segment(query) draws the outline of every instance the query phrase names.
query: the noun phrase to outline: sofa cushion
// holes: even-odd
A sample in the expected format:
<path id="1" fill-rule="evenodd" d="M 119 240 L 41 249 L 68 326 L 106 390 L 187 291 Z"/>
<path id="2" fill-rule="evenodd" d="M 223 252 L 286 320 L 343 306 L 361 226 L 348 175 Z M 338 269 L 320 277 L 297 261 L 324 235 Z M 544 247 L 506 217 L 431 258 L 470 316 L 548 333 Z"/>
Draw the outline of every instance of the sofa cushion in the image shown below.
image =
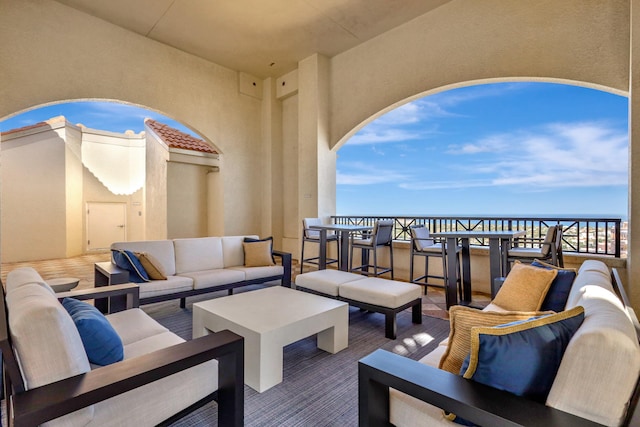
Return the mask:
<path id="1" fill-rule="evenodd" d="M 640 373 L 640 351 L 634 326 L 620 301 L 615 294 L 598 282 L 588 285 L 584 283 L 576 294 L 576 304 L 585 307 L 585 320 L 567 347 L 555 380 L 546 402 L 550 406 L 583 417 L 604 425 L 620 425 L 637 378 Z M 595 279 L 607 280 L 606 265 L 593 271 L 580 269 L 576 281 L 589 275 Z"/>
<path id="2" fill-rule="evenodd" d="M 224 266 L 224 262 L 222 246 L 222 241 L 220 237 L 205 237 L 203 238 L 175 239 L 174 242 L 176 261 L 176 274 L 181 274 L 216 269 L 222 269 Z"/>
<path id="3" fill-rule="evenodd" d="M 15 288 L 6 297 L 10 329 L 17 356 L 27 390 L 87 372 L 91 369 L 79 333 L 70 316 L 50 291 L 36 283 L 29 283 Z M 90 406 L 63 417 L 71 425 L 84 425 L 93 418 L 94 408 Z"/>
<path id="4" fill-rule="evenodd" d="M 272 254 L 272 240 L 249 241 L 245 240 L 243 243 L 244 257 L 244 266 L 249 267 L 253 267 L 270 266 L 275 265 Z"/>
<path id="5" fill-rule="evenodd" d="M 350 299 L 370 304 L 391 308 L 397 308 L 422 297 L 422 287 L 418 285 L 380 278 L 364 278 L 364 279 L 343 283 L 339 288 L 339 296 L 343 298 Z"/>
<path id="6" fill-rule="evenodd" d="M 124 353 L 122 341 L 116 331 L 102 313 L 93 306 L 85 302 L 70 298 L 65 298 L 62 302 L 63 306 L 71 316 L 80 334 L 81 339 L 89 360 L 91 363 L 102 366 L 114 363 L 122 360 Z"/>
<path id="7" fill-rule="evenodd" d="M 519 263 L 515 263 L 495 297 L 493 303 L 507 310 L 516 311 L 534 311 L 539 310 L 550 286 L 557 274 L 557 270 L 550 270 L 542 269 Z"/>
<path id="8" fill-rule="evenodd" d="M 193 290 L 193 279 L 189 277 L 177 276 L 168 276 L 166 280 L 155 280 L 140 284 L 139 292 L 140 298 L 146 298 L 170 294 L 185 291 Z"/>
<path id="9" fill-rule="evenodd" d="M 201 289 L 210 287 L 224 285 L 244 281 L 245 279 L 245 272 L 232 269 L 213 269 L 215 270 L 197 271 L 186 273 L 182 273 L 181 276 L 187 277 L 193 279 L 193 289 Z"/>
<path id="10" fill-rule="evenodd" d="M 575 279 L 567 300 L 566 309 L 571 308 L 577 305 L 581 305 L 579 302 L 583 295 L 583 288 L 586 286 L 598 286 L 613 293 L 614 291 L 611 282 L 611 277 L 609 269 L 604 263 L 593 260 L 586 260 L 581 266 Z"/>
<path id="11" fill-rule="evenodd" d="M 147 273 L 150 280 L 165 280 L 167 279 L 166 275 L 163 271 L 161 263 L 150 254 L 145 252 L 133 252 L 138 258 L 144 269 Z"/>
<path id="12" fill-rule="evenodd" d="M 258 235 L 249 235 L 245 236 L 222 236 L 222 243 L 224 263 L 224 268 L 240 266 L 244 266 L 244 254 L 243 243 L 245 238 L 259 239 Z"/>
<path id="13" fill-rule="evenodd" d="M 105 317 L 120 337 L 125 348 L 129 345 L 153 336 L 162 334 L 168 332 L 169 330 L 153 319 L 140 308 L 134 308 L 106 315 Z M 130 326 L 135 324 L 135 328 Z"/>
<path id="14" fill-rule="evenodd" d="M 447 349 L 442 357 L 440 361 L 439 368 L 458 375 L 465 357 L 469 354 L 471 347 L 471 328 L 479 326 L 496 326 L 519 320 L 525 320 L 543 314 L 548 314 L 550 313 L 530 312 L 501 312 L 485 311 L 463 306 L 453 306 L 449 309 L 450 325 L 450 331 Z"/>
<path id="15" fill-rule="evenodd" d="M 229 269 L 233 270 L 242 271 L 245 275 L 245 280 L 252 280 L 265 278 L 267 277 L 280 276 L 284 274 L 284 267 L 277 265 L 272 266 L 256 267 L 232 267 Z"/>
<path id="16" fill-rule="evenodd" d="M 339 286 L 345 283 L 363 279 L 363 275 L 332 269 L 327 269 L 323 270 L 317 270 L 297 275 L 295 279 L 295 285 L 332 296 L 338 296 Z"/>
<path id="17" fill-rule="evenodd" d="M 531 265 L 539 268 L 554 269 L 557 271 L 557 275 L 552 282 L 540 309 L 543 310 L 551 310 L 557 312 L 563 311 L 565 309 L 566 303 L 574 281 L 577 275 L 577 271 L 572 268 L 562 268 L 537 260 L 535 260 Z"/>
<path id="18" fill-rule="evenodd" d="M 150 240 L 147 241 L 116 242 L 111 245 L 111 249 L 126 249 L 135 252 L 144 252 L 151 255 L 161 264 L 163 273 L 168 276 L 176 275 L 175 260 L 175 255 L 174 244 L 172 240 Z"/>
<path id="19" fill-rule="evenodd" d="M 129 277 L 130 281 L 137 283 L 149 282 L 149 276 L 136 255 L 132 251 L 126 250 L 112 250 L 112 258 L 114 263 L 120 268 L 130 272 Z"/>
<path id="20" fill-rule="evenodd" d="M 544 403 L 553 383 L 567 345 L 584 320 L 584 310 L 581 306 L 552 315 L 545 315 L 522 321 L 518 321 L 494 327 L 472 327 L 471 332 L 471 349 L 462 366 L 461 373 L 465 378 Z"/>
<path id="21" fill-rule="evenodd" d="M 8 293 L 18 287 L 31 283 L 37 284 L 54 294 L 56 294 L 51 287 L 46 283 L 35 269 L 31 267 L 21 267 L 11 271 L 7 274 L 6 287 L 6 292 Z"/>

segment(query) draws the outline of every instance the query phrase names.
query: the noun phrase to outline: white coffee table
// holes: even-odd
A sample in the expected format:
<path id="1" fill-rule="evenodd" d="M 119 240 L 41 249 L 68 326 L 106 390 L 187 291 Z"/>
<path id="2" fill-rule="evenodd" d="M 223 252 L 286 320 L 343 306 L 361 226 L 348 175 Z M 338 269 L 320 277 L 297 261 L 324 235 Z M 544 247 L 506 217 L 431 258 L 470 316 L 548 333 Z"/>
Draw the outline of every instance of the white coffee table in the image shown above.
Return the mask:
<path id="1" fill-rule="evenodd" d="M 193 337 L 196 338 L 212 332 L 228 329 L 245 338 L 245 383 L 258 392 L 262 392 L 281 382 L 283 377 L 283 347 L 304 338 L 317 334 L 317 347 L 331 353 L 336 353 L 348 346 L 348 304 L 331 299 L 279 286 L 275 286 L 258 290 L 245 292 L 193 304 Z"/>

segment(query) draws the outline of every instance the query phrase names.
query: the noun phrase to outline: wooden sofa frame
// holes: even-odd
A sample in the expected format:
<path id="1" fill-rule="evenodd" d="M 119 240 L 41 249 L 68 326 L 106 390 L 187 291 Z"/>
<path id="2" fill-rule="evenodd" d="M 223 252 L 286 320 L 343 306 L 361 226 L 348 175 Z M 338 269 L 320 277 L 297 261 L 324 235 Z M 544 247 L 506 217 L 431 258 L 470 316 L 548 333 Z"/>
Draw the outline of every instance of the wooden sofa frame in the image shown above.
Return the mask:
<path id="1" fill-rule="evenodd" d="M 169 418 L 159 425 L 166 426 L 215 399 L 218 404 L 218 417 L 220 425 L 244 426 L 244 338 L 227 330 L 212 334 L 153 352 L 142 356 L 126 360 L 43 386 L 26 390 L 13 347 L 9 327 L 4 287 L 0 286 L 2 293 L 0 300 L 0 348 L 4 365 L 4 391 L 7 403 L 7 419 L 11 426 L 35 426 L 126 392 L 213 359 L 218 359 L 218 390 Z M 104 298 L 119 295 L 126 296 L 128 309 L 138 305 L 139 286 L 134 283 L 93 289 L 73 291 L 57 294 L 58 298 L 71 297 L 82 299 Z"/>
<path id="2" fill-rule="evenodd" d="M 359 427 L 391 426 L 389 419 L 389 391 L 390 387 L 452 413 L 479 425 L 488 426 L 564 426 L 568 427 L 581 426 L 599 426 L 600 424 L 519 396 L 462 378 L 462 377 L 383 350 L 377 350 L 359 361 L 358 365 L 359 391 Z M 623 425 L 628 426 L 640 425 L 640 414 L 635 410 L 640 396 L 640 378 L 635 387 Z M 611 274 L 613 287 L 625 306 L 630 308 L 629 301 L 623 288 L 617 271 L 614 268 Z M 637 319 L 633 319 L 636 326 L 636 332 L 639 332 Z"/>
<path id="3" fill-rule="evenodd" d="M 292 266 L 292 256 L 290 253 L 274 250 L 272 250 L 273 255 L 280 258 L 284 271 L 282 275 L 278 275 L 215 286 L 178 292 L 139 299 L 140 305 L 166 301 L 180 298 L 180 308 L 186 308 L 186 297 L 194 296 L 217 291 L 227 290 L 229 295 L 233 294 L 233 289 L 249 285 L 266 283 L 271 281 L 278 280 L 282 280 L 282 286 L 291 288 Z M 129 272 L 116 266 L 111 261 L 105 262 L 94 263 L 94 279 L 95 287 L 120 284 L 129 282 Z M 122 302 L 116 298 L 111 298 L 108 306 L 107 300 L 97 301 L 95 306 L 104 312 L 109 311 L 111 312 L 120 310 L 122 306 Z"/>

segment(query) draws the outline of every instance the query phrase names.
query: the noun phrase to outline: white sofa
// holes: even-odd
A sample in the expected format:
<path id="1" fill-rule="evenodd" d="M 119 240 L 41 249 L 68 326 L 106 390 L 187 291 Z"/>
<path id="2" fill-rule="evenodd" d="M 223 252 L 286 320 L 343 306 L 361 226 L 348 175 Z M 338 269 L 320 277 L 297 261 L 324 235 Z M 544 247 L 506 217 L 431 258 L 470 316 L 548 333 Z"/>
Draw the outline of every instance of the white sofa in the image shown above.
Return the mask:
<path id="1" fill-rule="evenodd" d="M 243 392 L 242 356 L 244 339 L 227 331 L 207 341 L 185 341 L 158 323 L 137 307 L 105 316 L 122 340 L 125 360 L 104 366 L 96 366 L 90 363 L 76 325 L 59 300 L 62 295 L 83 295 L 81 290 L 56 295 L 33 268 L 21 268 L 9 272 L 6 283 L 6 298 L 2 298 L 2 318 L 0 322 L 0 339 L 7 375 L 12 391 L 13 415 L 9 415 L 15 425 L 37 425 L 47 421 L 47 426 L 62 426 L 155 425 L 170 418 L 204 399 L 209 401 L 221 393 L 230 400 L 218 408 L 232 425 L 242 424 Z M 229 384 L 228 378 L 219 380 L 218 366 L 224 365 L 236 379 Z M 137 291 L 137 284 L 114 286 L 128 292 Z M 108 288 L 93 290 L 87 296 L 109 293 Z M 222 360 L 231 356 L 234 363 L 223 365 Z M 4 320 L 8 311 L 8 326 Z M 219 365 L 216 354 L 222 358 Z"/>
<path id="2" fill-rule="evenodd" d="M 456 425 L 444 417 L 441 407 L 453 413 L 472 414 L 464 418 L 479 424 L 500 425 L 508 421 L 526 425 L 535 421 L 540 425 L 590 425 L 589 421 L 610 426 L 618 426 L 628 424 L 629 406 L 633 394 L 638 392 L 638 380 L 640 372 L 640 351 L 636 330 L 637 320 L 633 311 L 622 302 L 627 296 L 619 298 L 612 287 L 612 276 L 604 263 L 590 260 L 583 263 L 572 285 L 565 309 L 580 306 L 584 308 L 585 319 L 568 344 L 545 405 L 476 383 L 437 368 L 448 343 L 446 339 L 433 351 L 418 362 L 379 350 L 361 360 L 360 384 L 376 384 L 360 397 L 361 425 L 384 425 L 388 421 L 397 426 L 451 426 Z M 385 394 L 387 413 L 381 413 L 373 406 L 381 406 L 380 401 L 373 400 L 378 393 Z M 492 303 L 484 310 L 505 311 L 500 307 Z"/>
<path id="3" fill-rule="evenodd" d="M 291 287 L 291 254 L 273 250 L 273 255 L 281 258 L 281 265 L 250 267 L 244 266 L 244 257 L 243 242 L 245 238 L 259 239 L 254 235 L 232 236 L 143 241 L 117 242 L 111 245 L 111 250 L 128 250 L 134 252 L 146 252 L 159 262 L 167 280 L 154 280 L 140 284 L 140 303 L 144 304 L 180 298 L 183 307 L 185 297 L 214 291 L 227 290 L 231 292 L 235 288 L 252 284 L 279 282 L 284 286 Z M 128 282 L 128 272 L 118 268 L 112 263 L 96 263 L 96 286 Z"/>

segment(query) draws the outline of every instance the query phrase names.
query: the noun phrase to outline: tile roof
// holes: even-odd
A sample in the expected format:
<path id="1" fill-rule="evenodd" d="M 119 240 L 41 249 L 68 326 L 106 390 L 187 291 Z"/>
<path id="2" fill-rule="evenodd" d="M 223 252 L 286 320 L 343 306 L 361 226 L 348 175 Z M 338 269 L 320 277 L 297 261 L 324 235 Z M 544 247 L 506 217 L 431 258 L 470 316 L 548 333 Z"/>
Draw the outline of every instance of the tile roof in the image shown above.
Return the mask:
<path id="1" fill-rule="evenodd" d="M 45 126 L 49 126 L 55 123 L 60 122 L 66 120 L 64 116 L 58 116 L 48 120 L 40 122 L 30 125 L 1 132 L 2 135 L 7 135 L 16 133 Z"/>
<path id="2" fill-rule="evenodd" d="M 217 154 L 219 153 L 203 140 L 194 137 L 160 122 L 147 118 L 144 123 L 152 130 L 170 147 L 203 152 Z"/>

